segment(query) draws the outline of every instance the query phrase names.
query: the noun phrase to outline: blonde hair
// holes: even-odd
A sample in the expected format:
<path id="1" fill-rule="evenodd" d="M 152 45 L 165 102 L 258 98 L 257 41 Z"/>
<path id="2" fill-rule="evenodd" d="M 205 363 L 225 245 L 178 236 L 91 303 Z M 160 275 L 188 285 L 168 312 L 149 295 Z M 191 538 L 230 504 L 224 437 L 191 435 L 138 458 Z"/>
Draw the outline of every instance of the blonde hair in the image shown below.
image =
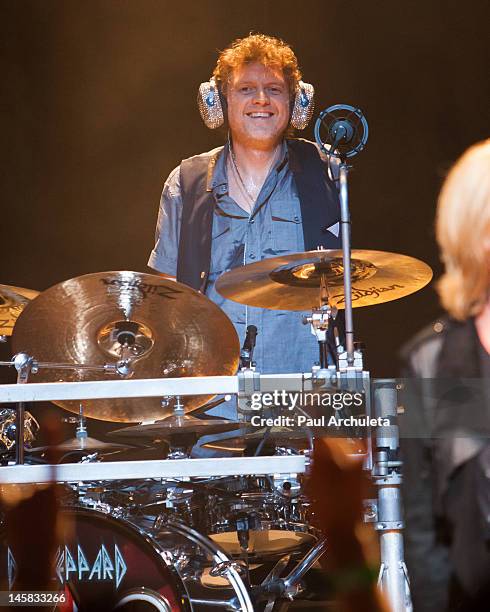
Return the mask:
<path id="1" fill-rule="evenodd" d="M 461 320 L 478 315 L 489 298 L 490 280 L 490 138 L 471 147 L 462 155 L 449 172 L 439 196 L 436 219 L 436 236 L 441 252 L 441 258 L 445 266 L 445 272 L 437 284 L 437 289 L 443 306 L 454 318 Z"/>
<path id="2" fill-rule="evenodd" d="M 245 38 L 237 39 L 226 49 L 220 53 L 213 75 L 224 95 L 233 70 L 246 64 L 256 62 L 268 67 L 277 67 L 282 69 L 291 97 L 293 97 L 301 77 L 297 59 L 293 51 L 289 45 L 280 39 L 262 34 L 251 34 Z"/>

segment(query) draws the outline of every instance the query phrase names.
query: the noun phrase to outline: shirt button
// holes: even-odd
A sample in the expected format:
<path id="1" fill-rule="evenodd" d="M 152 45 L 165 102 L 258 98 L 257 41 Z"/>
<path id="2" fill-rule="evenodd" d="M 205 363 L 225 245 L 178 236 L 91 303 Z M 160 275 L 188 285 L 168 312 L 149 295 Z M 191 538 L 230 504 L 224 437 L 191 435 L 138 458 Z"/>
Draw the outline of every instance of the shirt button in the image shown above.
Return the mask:
<path id="1" fill-rule="evenodd" d="M 295 222 L 298 222 L 300 220 L 298 216 L 295 216 L 294 219 Z"/>
<path id="2" fill-rule="evenodd" d="M 255 220 L 254 218 L 251 218 L 249 221 L 250 224 L 253 224 Z"/>
<path id="3" fill-rule="evenodd" d="M 251 253 L 249 255 L 249 259 L 255 259 L 255 254 Z"/>

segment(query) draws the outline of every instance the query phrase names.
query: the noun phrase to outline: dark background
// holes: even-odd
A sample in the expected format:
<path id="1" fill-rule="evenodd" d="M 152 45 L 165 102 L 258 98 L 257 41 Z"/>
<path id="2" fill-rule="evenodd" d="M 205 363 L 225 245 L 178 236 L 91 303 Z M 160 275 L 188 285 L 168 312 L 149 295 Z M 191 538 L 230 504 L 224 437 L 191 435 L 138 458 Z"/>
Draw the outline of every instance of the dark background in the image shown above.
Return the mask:
<path id="1" fill-rule="evenodd" d="M 252 30 L 283 37 L 296 50 L 305 79 L 316 86 L 317 112 L 334 103 L 351 103 L 363 109 L 369 121 L 370 137 L 366 150 L 353 161 L 350 185 L 354 248 L 378 249 L 412 255 L 430 264 L 438 276 L 440 269 L 433 233 L 433 220 L 437 193 L 448 166 L 471 144 L 489 135 L 489 122 L 488 0 L 395 2 L 386 0 L 223 1 L 105 0 L 4 0 L 0 2 L 1 43 L 1 182 L 0 282 L 42 290 L 69 278 L 96 271 L 127 269 L 144 271 L 153 240 L 160 191 L 167 174 L 183 158 L 221 144 L 223 136 L 205 129 L 195 107 L 197 85 L 209 77 L 220 48 Z M 355 311 L 356 336 L 366 343 L 369 369 L 375 377 L 397 375 L 396 354 L 401 344 L 440 312 L 434 289 L 428 288 L 397 302 Z M 312 138 L 311 126 L 301 136 Z"/>

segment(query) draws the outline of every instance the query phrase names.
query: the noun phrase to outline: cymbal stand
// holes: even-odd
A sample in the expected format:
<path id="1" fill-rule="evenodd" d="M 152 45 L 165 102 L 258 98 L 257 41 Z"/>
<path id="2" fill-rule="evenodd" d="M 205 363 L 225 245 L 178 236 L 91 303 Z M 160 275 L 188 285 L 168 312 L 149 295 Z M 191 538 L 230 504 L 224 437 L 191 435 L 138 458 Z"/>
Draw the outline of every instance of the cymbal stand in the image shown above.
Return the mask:
<path id="1" fill-rule="evenodd" d="M 169 447 L 166 459 L 186 459 L 190 457 L 190 450 L 196 441 L 190 433 L 189 435 L 176 437 L 175 435 L 169 435 L 166 441 Z M 174 399 L 173 414 L 166 419 L 176 419 L 193 418 L 189 416 L 186 416 L 183 402 L 181 396 L 178 395 L 173 398 L 167 396 L 162 399 L 162 407 L 168 407 L 172 398 Z M 178 447 L 175 443 L 178 439 L 180 443 Z"/>
<path id="2" fill-rule="evenodd" d="M 328 339 L 328 332 L 331 319 L 335 320 L 338 311 L 336 307 L 332 307 L 330 303 L 329 296 L 328 287 L 325 273 L 321 273 L 320 280 L 320 286 L 319 307 L 311 309 L 311 315 L 303 317 L 303 324 L 310 324 L 311 332 L 317 339 L 319 347 L 320 369 L 322 371 L 328 369 L 328 356 L 329 352 Z M 334 358 L 336 362 L 335 354 Z"/>
<path id="3" fill-rule="evenodd" d="M 88 435 L 86 424 L 86 419 L 83 413 L 83 406 L 80 402 L 79 407 L 79 415 L 78 415 L 76 431 L 75 436 L 77 440 L 81 441 L 87 439 Z"/>
<path id="4" fill-rule="evenodd" d="M 345 313 L 345 330 L 347 361 L 347 367 L 354 367 L 354 333 L 352 307 L 352 289 L 351 266 L 351 225 L 348 201 L 348 173 L 350 166 L 342 159 L 339 168 L 340 196 L 340 208 L 341 216 L 340 221 L 342 244 L 343 258 Z"/>
<path id="5" fill-rule="evenodd" d="M 402 481 L 401 467 L 402 463 L 399 457 L 399 431 L 397 423 L 397 393 L 395 380 L 376 380 L 373 386 L 375 416 L 388 420 L 390 424 L 377 426 L 373 457 L 372 478 L 378 490 L 377 500 L 368 507 L 380 539 L 381 565 L 377 584 L 387 596 L 392 612 L 404 612 L 412 610 L 407 569 L 404 559 L 404 548 L 402 531 L 404 527 L 400 486 Z"/>
<path id="6" fill-rule="evenodd" d="M 375 380 L 373 391 L 374 417 L 390 418 L 390 426 L 378 426 L 375 431 L 374 449 L 370 427 L 368 441 L 368 462 L 365 467 L 371 470 L 373 480 L 378 489 L 378 496 L 372 512 L 376 520 L 375 528 L 380 533 L 380 546 L 381 564 L 378 585 L 386 595 L 393 612 L 404 612 L 412 610 L 406 565 L 404 561 L 402 508 L 400 487 L 401 483 L 401 463 L 399 455 L 398 427 L 396 423 L 397 409 L 396 388 L 392 383 L 380 384 Z M 354 351 L 350 238 L 350 217 L 348 207 L 348 194 L 347 181 L 349 166 L 342 160 L 339 168 L 340 188 L 341 222 L 344 278 L 346 355 L 339 355 L 339 370 L 340 380 L 346 378 L 351 380 L 361 372 L 366 384 L 369 383 L 369 372 L 364 372 L 361 351 Z M 369 409 L 366 416 L 370 416 Z"/>
<path id="7" fill-rule="evenodd" d="M 15 454 L 16 458 L 16 464 L 20 465 L 24 464 L 24 448 L 25 402 L 17 402 L 16 425 L 16 430 L 15 434 L 16 450 Z M 13 364 L 17 371 L 17 384 L 23 384 L 27 383 L 33 364 L 33 359 L 25 353 L 18 353 L 13 360 Z"/>

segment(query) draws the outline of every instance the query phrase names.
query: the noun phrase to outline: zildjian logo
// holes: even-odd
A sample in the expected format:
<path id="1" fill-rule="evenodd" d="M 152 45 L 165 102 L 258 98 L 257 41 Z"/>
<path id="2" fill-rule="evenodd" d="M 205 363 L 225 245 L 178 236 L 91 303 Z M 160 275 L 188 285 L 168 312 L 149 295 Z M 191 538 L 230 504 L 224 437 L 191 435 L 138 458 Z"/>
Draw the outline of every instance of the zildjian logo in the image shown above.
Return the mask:
<path id="1" fill-rule="evenodd" d="M 398 284 L 394 284 L 389 286 L 383 287 L 372 287 L 367 289 L 363 289 L 352 287 L 352 301 L 355 301 L 364 297 L 369 297 L 378 298 L 382 293 L 398 289 L 402 289 L 404 287 Z M 338 294 L 331 297 L 339 304 L 344 302 L 344 298 L 343 294 Z"/>
<path id="2" fill-rule="evenodd" d="M 153 294 L 170 299 L 175 299 L 175 295 L 182 292 L 173 287 L 158 285 L 156 284 L 144 283 L 139 280 L 133 280 L 131 281 L 119 279 L 110 279 L 104 278 L 100 281 L 105 285 L 118 287 L 123 290 L 137 291 L 145 299 L 148 295 Z"/>

